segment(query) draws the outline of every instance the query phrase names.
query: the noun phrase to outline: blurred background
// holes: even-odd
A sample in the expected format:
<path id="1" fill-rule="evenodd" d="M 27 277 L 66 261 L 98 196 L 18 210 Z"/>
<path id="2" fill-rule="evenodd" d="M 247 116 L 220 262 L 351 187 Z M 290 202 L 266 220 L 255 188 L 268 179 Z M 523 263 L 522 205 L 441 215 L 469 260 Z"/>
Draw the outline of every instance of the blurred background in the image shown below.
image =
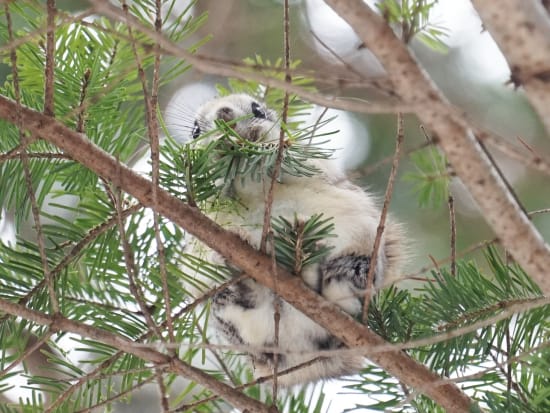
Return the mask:
<path id="1" fill-rule="evenodd" d="M 520 146 L 520 139 L 540 153 L 550 152 L 550 143 L 536 115 L 525 98 L 508 83 L 510 72 L 504 59 L 491 37 L 484 29 L 470 2 L 466 0 L 440 0 L 434 8 L 429 22 L 445 31 L 445 49 L 434 49 L 419 41 L 413 39 L 411 47 L 418 59 L 449 100 L 479 125 Z M 291 5 L 291 58 L 301 60 L 300 70 L 310 71 L 315 78 L 322 79 L 324 74 L 345 79 L 352 75 L 367 79 L 384 79 L 384 70 L 376 59 L 361 43 L 350 28 L 321 0 L 292 0 Z M 200 54 L 237 62 L 258 55 L 273 62 L 282 56 L 283 46 L 282 0 L 198 0 L 193 7 L 193 15 L 208 12 L 209 18 L 193 39 L 185 40 L 190 44 L 205 36 L 211 36 L 211 40 L 198 50 Z M 330 109 L 328 113 L 339 117 L 326 128 L 340 132 L 332 137 L 331 146 L 339 149 L 336 153 L 339 163 L 355 182 L 383 199 L 395 146 L 396 115 L 369 115 L 343 112 Z M 411 183 L 403 178 L 415 168 L 408 156 L 403 156 L 400 166 L 390 210 L 405 225 L 410 241 L 412 257 L 406 269 L 406 274 L 416 274 L 420 268 L 431 265 L 430 256 L 438 261 L 450 255 L 449 211 L 446 203 L 437 207 L 420 207 Z M 196 107 L 216 94 L 215 84 L 226 84 L 226 79 L 208 75 L 192 69 L 161 91 L 162 111 L 183 121 L 167 125 L 178 140 L 187 140 L 189 132 L 186 125 Z M 528 212 L 550 207 L 550 193 L 546 177 L 534 173 L 521 164 L 495 152 L 494 157 Z M 450 188 L 455 201 L 457 224 L 457 251 L 463 251 L 484 241 L 493 239 L 493 235 L 467 192 L 459 181 L 453 177 Z M 385 98 L 377 90 L 328 86 L 321 81 L 315 85 L 321 93 L 374 101 Z M 423 145 L 426 138 L 417 119 L 411 115 L 405 117 L 405 154 Z M 532 219 L 546 240 L 550 239 L 550 215 L 538 214 Z M 61 0 L 56 3 L 59 9 L 76 12 L 89 6 L 86 1 Z M 8 214 L 0 222 L 0 237 L 11 240 L 15 236 Z M 324 387 L 329 401 L 342 387 L 335 382 Z M 339 397 L 326 411 L 340 412 L 345 406 L 345 398 Z M 312 109 L 310 124 L 315 121 L 324 108 Z M 9 69 L 7 65 L 1 65 L 0 76 L 3 82 Z M 482 263 L 479 250 L 466 256 Z M 176 4 L 181 11 L 189 4 L 183 0 Z M 148 403 L 149 396 L 137 397 L 140 403 Z"/>

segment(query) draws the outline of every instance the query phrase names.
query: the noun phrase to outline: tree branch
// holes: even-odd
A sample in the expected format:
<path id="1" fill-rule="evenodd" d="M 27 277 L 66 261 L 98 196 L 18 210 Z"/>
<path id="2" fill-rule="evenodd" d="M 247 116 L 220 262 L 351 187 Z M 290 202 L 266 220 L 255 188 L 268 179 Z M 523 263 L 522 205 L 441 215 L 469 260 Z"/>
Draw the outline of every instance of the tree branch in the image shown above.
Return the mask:
<path id="1" fill-rule="evenodd" d="M 209 56 L 201 55 L 189 52 L 185 48 L 175 44 L 160 33 L 156 32 L 131 15 L 126 19 L 122 10 L 112 5 L 106 0 L 88 0 L 93 4 L 96 11 L 110 18 L 126 23 L 143 34 L 147 35 L 160 46 L 163 53 L 169 55 L 181 58 L 201 72 L 219 76 L 232 77 L 245 80 L 255 80 L 267 86 L 281 89 L 293 93 L 310 102 L 323 106 L 365 113 L 390 113 L 399 111 L 407 114 L 413 110 L 413 106 L 406 106 L 393 96 L 390 102 L 372 102 L 355 98 L 349 98 L 334 96 L 324 96 L 318 93 L 309 91 L 303 87 L 263 74 L 259 70 L 241 63 L 234 63 Z M 366 81 L 365 86 L 373 86 Z M 335 79 L 335 84 L 338 85 L 338 79 Z M 268 71 L 274 71 L 270 67 Z"/>
<path id="2" fill-rule="evenodd" d="M 167 370 L 188 378 L 204 385 L 214 392 L 221 395 L 230 403 L 239 408 L 253 412 L 261 412 L 270 413 L 269 409 L 260 402 L 247 396 L 210 376 L 199 369 L 189 365 L 177 358 L 169 356 L 144 345 L 132 341 L 110 332 L 68 319 L 59 315 L 50 315 L 29 309 L 21 305 L 0 299 L 0 310 L 13 315 L 18 316 L 38 324 L 49 326 L 52 331 L 63 331 L 70 332 L 84 337 L 88 337 L 139 357 L 156 365 L 167 366 Z"/>
<path id="3" fill-rule="evenodd" d="M 349 23 L 365 44 L 378 58 L 384 66 L 394 84 L 396 92 L 406 104 L 414 106 L 420 120 L 437 134 L 439 144 L 444 151 L 454 170 L 473 196 L 487 221 L 498 237 L 503 246 L 511 253 L 514 258 L 537 283 L 545 294 L 550 294 L 550 278 L 547 274 L 550 263 L 550 249 L 513 196 L 469 129 L 469 123 L 462 114 L 451 106 L 417 63 L 407 48 L 395 34 L 387 23 L 361 0 L 325 0 L 337 13 Z"/>
<path id="4" fill-rule="evenodd" d="M 480 0 L 473 0 L 472 2 L 487 28 L 503 53 L 511 69 L 511 82 L 516 86 L 524 86 L 527 97 L 539 115 L 548 133 L 550 133 L 550 21 L 541 1 L 509 0 L 494 1 Z"/>
<path id="5" fill-rule="evenodd" d="M 155 207 L 151 182 L 117 161 L 115 158 L 96 146 L 84 136 L 73 131 L 51 118 L 25 107 L 21 107 L 19 111 L 26 128 L 57 146 L 70 155 L 77 161 L 138 199 L 145 206 L 151 208 Z M 205 216 L 197 208 L 191 207 L 159 187 L 157 191 L 158 201 L 156 211 L 183 228 L 223 256 L 231 263 L 267 287 L 274 289 L 274 279 L 270 276 L 272 268 L 271 258 L 255 250 L 235 234 L 227 231 Z M 370 347 L 388 344 L 383 339 L 343 312 L 336 305 L 329 302 L 304 285 L 299 278 L 294 277 L 282 268 L 278 268 L 278 291 L 281 297 L 341 340 L 350 347 Z M 473 402 L 452 383 L 436 386 L 429 385 L 440 381 L 439 376 L 401 351 L 390 350 L 370 355 L 370 359 L 407 385 L 416 388 L 451 412 L 469 412 Z M 11 100 L 0 96 L 0 118 L 16 123 L 17 104 Z M 113 336 L 109 335 L 107 343 L 112 342 Z M 90 336 L 102 340 L 100 336 Z"/>

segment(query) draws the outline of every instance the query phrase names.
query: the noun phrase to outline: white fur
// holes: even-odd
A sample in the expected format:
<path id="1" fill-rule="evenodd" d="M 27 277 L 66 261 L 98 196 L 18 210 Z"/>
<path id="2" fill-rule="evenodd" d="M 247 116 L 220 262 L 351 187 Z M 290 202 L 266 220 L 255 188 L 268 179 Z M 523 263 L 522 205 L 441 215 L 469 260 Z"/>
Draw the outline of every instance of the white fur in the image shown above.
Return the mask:
<path id="1" fill-rule="evenodd" d="M 380 215 L 380 211 L 371 195 L 347 181 L 343 173 L 334 167 L 329 160 L 311 161 L 321 172 L 311 177 L 281 176 L 276 183 L 272 208 L 272 217 L 282 216 L 292 221 L 295 215 L 304 220 L 317 213 L 333 219 L 335 237 L 328 237 L 323 241 L 332 248 L 325 260 L 349 256 L 371 256 Z M 226 228 L 239 234 L 254 247 L 259 248 L 263 228 L 265 194 L 272 178 L 266 176 L 259 181 L 244 177 L 235 179 L 232 187 L 237 206 L 236 210 L 212 213 L 211 217 Z M 258 304 L 255 308 L 244 308 L 237 305 L 216 305 L 214 299 L 213 310 L 215 316 L 234 325 L 244 343 L 250 345 L 251 355 L 260 354 L 253 349 L 271 345 L 275 342 L 273 314 L 273 295 L 271 291 L 249 279 L 246 284 L 251 287 Z M 279 346 L 285 357 L 281 370 L 312 359 L 305 353 L 319 351 L 315 344 L 331 336 L 325 330 L 288 304 L 283 301 L 281 307 Z M 267 119 L 250 118 L 252 98 L 247 95 L 238 94 L 210 101 L 199 109 L 197 119 L 203 133 L 214 128 L 214 122 L 223 108 L 230 108 L 235 118 L 248 117 L 235 123 L 234 128 L 243 138 L 253 128 L 261 131 L 261 141 L 277 141 L 279 137 L 279 128 L 273 112 L 265 108 Z M 281 384 L 303 383 L 321 378 L 332 377 L 357 371 L 362 367 L 362 358 L 357 356 L 331 357 L 295 372 L 281 377 Z M 401 253 L 399 242 L 401 235 L 398 226 L 390 221 L 387 225 L 377 261 L 377 285 L 381 285 L 384 274 L 394 273 L 399 269 Z M 322 292 L 327 299 L 337 304 L 345 311 L 353 315 L 360 313 L 362 307 L 358 295 L 363 293 L 348 282 L 338 281 L 330 283 Z M 303 269 L 301 276 L 306 284 L 317 290 L 320 284 L 319 263 Z M 269 365 L 255 360 L 256 374 L 261 376 L 272 373 Z M 219 138 L 210 135 L 206 141 Z M 197 145 L 205 141 L 199 139 Z"/>

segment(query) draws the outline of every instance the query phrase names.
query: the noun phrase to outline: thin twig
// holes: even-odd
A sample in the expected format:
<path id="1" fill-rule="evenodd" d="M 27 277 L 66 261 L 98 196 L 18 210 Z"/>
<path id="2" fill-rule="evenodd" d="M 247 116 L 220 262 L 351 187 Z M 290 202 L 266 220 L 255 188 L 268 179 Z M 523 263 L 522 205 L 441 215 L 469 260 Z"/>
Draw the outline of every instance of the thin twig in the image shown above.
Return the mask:
<path id="1" fill-rule="evenodd" d="M 309 31 L 314 39 L 326 50 L 339 62 L 343 65 L 347 72 L 355 74 L 359 78 L 363 78 L 364 74 L 356 69 L 342 58 L 338 53 L 327 44 L 318 36 L 314 30 L 310 29 Z"/>
<path id="2" fill-rule="evenodd" d="M 183 308 L 178 311 L 172 318 L 174 319 L 178 319 L 184 314 L 193 310 L 200 304 L 206 301 L 220 292 L 228 288 L 233 285 L 238 283 L 249 277 L 245 274 L 241 274 L 232 278 L 216 287 L 209 290 L 205 293 Z"/>
<path id="3" fill-rule="evenodd" d="M 370 258 L 369 268 L 367 273 L 366 284 L 366 288 L 364 298 L 362 318 L 363 323 L 366 324 L 368 319 L 368 311 L 373 291 L 374 280 L 378 257 L 388 211 L 392 196 L 394 183 L 397 173 L 401 151 L 401 147 L 404 139 L 404 135 L 403 114 L 397 113 L 397 122 L 396 143 L 392 166 L 388 180 L 384 201 L 377 229 L 372 252 Z"/>
<path id="4" fill-rule="evenodd" d="M 369 175 L 373 173 L 383 166 L 392 163 L 394 155 L 392 154 L 370 165 L 352 171 L 350 175 L 353 177 L 358 176 L 364 177 Z M 403 152 L 403 156 L 407 156 L 411 154 L 421 150 L 429 146 L 433 145 L 433 141 L 427 141 L 415 147 L 409 149 Z"/>
<path id="5" fill-rule="evenodd" d="M 281 167 L 285 146 L 285 129 L 288 116 L 289 97 L 289 93 L 285 92 L 284 96 L 279 139 L 279 144 L 275 163 L 270 181 L 269 188 L 266 194 L 265 201 L 264 219 L 260 247 L 261 252 L 266 253 L 268 235 L 271 231 L 271 215 L 275 186 L 281 172 Z M 290 47 L 289 34 L 290 26 L 289 19 L 288 0 L 285 0 L 283 9 L 283 38 L 285 77 L 285 82 L 291 84 L 292 80 L 290 72 Z M 274 341 L 276 346 L 278 346 L 279 337 L 280 303 L 277 288 L 277 267 L 275 262 L 272 264 L 274 281 L 274 324 L 275 334 Z M 279 359 L 278 354 L 274 354 L 274 371 L 275 377 L 273 383 L 273 399 L 276 400 L 278 387 L 277 372 Z M 273 262 L 275 259 L 275 247 L 272 242 L 272 247 L 271 252 Z"/>
<path id="6" fill-rule="evenodd" d="M 118 400 L 130 394 L 134 391 L 153 381 L 157 377 L 153 374 L 152 376 L 130 387 L 124 391 L 117 394 L 111 397 L 103 399 L 94 405 L 87 408 L 76 411 L 75 413 L 91 413 L 95 410 L 103 406 L 105 406 Z"/>
<path id="7" fill-rule="evenodd" d="M 478 140 L 480 150 L 484 153 L 488 161 L 492 166 L 506 188 L 508 192 L 508 196 L 514 199 L 517 205 L 518 209 L 522 211 L 525 216 L 528 216 L 528 213 L 524 206 L 521 202 L 515 190 L 510 183 L 502 171 L 501 167 L 499 165 L 496 161 L 493 156 L 487 148 L 483 140 Z"/>
<path id="8" fill-rule="evenodd" d="M 434 257 L 430 254 L 428 254 L 428 258 L 432 261 L 433 267 L 438 276 L 441 278 L 442 275 L 441 272 L 440 268 L 437 262 Z"/>
<path id="9" fill-rule="evenodd" d="M 47 20 L 46 43 L 45 81 L 44 98 L 44 114 L 48 116 L 54 116 L 55 112 L 54 101 L 54 88 L 55 50 L 55 25 L 56 9 L 55 0 L 47 0 Z"/>
<path id="10" fill-rule="evenodd" d="M 160 392 L 161 406 L 163 413 L 168 413 L 170 409 L 167 387 L 164 381 L 162 369 L 156 367 L 155 371 L 155 375 L 158 386 Z"/>
<path id="11" fill-rule="evenodd" d="M 550 213 L 550 208 L 545 208 L 543 209 L 542 209 L 531 211 L 529 213 L 530 216 L 533 216 L 539 214 Z"/>
<path id="12" fill-rule="evenodd" d="M 227 366 L 227 365 L 223 359 L 218 353 L 217 349 L 213 348 L 210 348 L 211 353 L 213 354 L 223 371 L 227 377 L 235 387 L 238 385 L 238 382 L 232 373 Z M 211 345 L 203 330 L 197 322 L 196 326 L 199 332 L 204 338 L 205 343 L 208 345 Z"/>
<path id="13" fill-rule="evenodd" d="M 379 102 L 368 102 L 355 98 L 344 98 L 333 96 L 325 96 L 307 90 L 303 87 L 263 74 L 257 70 L 251 70 L 250 66 L 246 66 L 241 63 L 229 63 L 223 60 L 190 52 L 172 42 L 164 36 L 158 34 L 132 16 L 126 22 L 140 32 L 159 42 L 164 54 L 182 58 L 196 69 L 204 73 L 210 73 L 222 76 L 248 80 L 255 80 L 267 86 L 279 88 L 299 96 L 304 99 L 322 106 L 328 106 L 341 109 L 365 113 L 394 113 L 398 111 L 407 112 L 412 111 L 412 106 L 406 107 L 401 105 L 399 98 L 387 103 Z M 117 20 L 125 21 L 124 13 L 106 0 L 90 0 L 95 7 L 96 11 Z M 268 68 L 272 74 L 274 68 Z M 341 80 L 336 80 L 334 84 L 338 84 Z"/>
<path id="14" fill-rule="evenodd" d="M 40 210 L 38 206 L 33 186 L 31 172 L 29 162 L 25 148 L 19 153 L 23 169 L 24 175 L 33 218 L 35 226 L 38 247 L 40 255 L 44 278 L 47 286 L 50 299 L 51 311 L 55 314 L 59 313 L 59 304 L 55 290 L 54 280 L 50 272 L 44 241 L 43 233 L 40 218 Z M 16 104 L 17 104 L 16 112 L 17 126 L 19 130 L 19 137 L 20 145 L 23 145 L 26 139 L 24 132 L 24 124 L 21 112 L 21 92 L 19 82 L 19 76 L 17 68 L 17 53 L 15 47 L 10 50 L 10 57 L 12 68 L 13 84 Z M 6 16 L 9 41 L 13 41 L 13 30 L 11 16 L 8 3 L 5 3 L 4 8 Z"/>
<path id="15" fill-rule="evenodd" d="M 279 346 L 280 324 L 280 318 L 281 300 L 278 294 L 278 275 L 274 241 L 271 235 L 271 251 L 270 251 L 272 263 L 272 272 L 274 279 L 274 288 L 273 307 L 274 329 L 274 346 L 278 348 Z M 273 402 L 276 402 L 278 395 L 278 378 L 279 356 L 279 352 L 273 352 L 273 383 L 272 387 L 273 397 Z"/>
<path id="16" fill-rule="evenodd" d="M 41 346 L 49 340 L 53 332 L 50 330 L 45 333 L 41 338 L 36 341 L 33 345 L 26 347 L 22 354 L 6 367 L 0 371 L 0 377 L 5 376 L 11 370 L 21 363 L 28 357 L 33 353 L 38 350 Z"/>
<path id="17" fill-rule="evenodd" d="M 189 404 L 183 405 L 177 408 L 170 411 L 170 413 L 176 413 L 188 411 L 195 411 L 194 409 L 199 406 L 206 403 L 216 400 L 220 398 L 220 396 L 215 394 L 211 396 Z M 284 370 L 278 373 L 279 376 L 283 376 L 299 370 L 306 367 L 310 366 L 324 359 L 322 357 L 317 357 L 310 360 Z M 250 382 L 235 387 L 236 390 L 243 390 L 256 385 L 264 383 L 274 378 L 274 375 L 269 375 L 260 377 Z"/>
<path id="18" fill-rule="evenodd" d="M 29 159 L 33 159 L 64 160 L 71 161 L 72 159 L 69 155 L 61 153 L 47 152 L 27 152 L 26 154 Z M 3 154 L 0 154 L 0 163 L 14 159 L 20 158 L 20 154 L 24 147 L 29 146 L 28 145 L 19 145 L 15 148 Z"/>
<path id="19" fill-rule="evenodd" d="M 120 237 L 120 242 L 123 252 L 124 260 L 127 272 L 129 284 L 129 288 L 136 301 L 149 328 L 157 335 L 160 340 L 164 340 L 162 333 L 153 318 L 149 307 L 147 306 L 145 297 L 138 282 L 138 271 L 135 262 L 133 251 L 127 237 L 125 226 L 125 221 L 122 215 L 122 195 L 119 189 L 116 193 L 109 193 L 113 200 L 113 205 L 116 211 L 118 230 Z M 106 183 L 105 187 L 109 191 L 108 185 Z"/>
<path id="20" fill-rule="evenodd" d="M 150 113 L 148 115 L 148 126 L 150 139 L 151 157 L 152 164 L 153 200 L 155 206 L 158 202 L 157 192 L 159 185 L 159 176 L 160 162 L 158 121 L 157 117 L 158 103 L 158 95 L 160 84 L 160 64 L 161 60 L 160 49 L 160 45 L 156 42 L 154 48 L 155 57 L 153 71 L 153 77 L 151 91 Z M 166 266 L 166 261 L 164 244 L 160 232 L 160 224 L 161 218 L 159 213 L 153 212 L 153 220 L 161 280 L 164 299 L 166 319 L 169 341 L 175 342 L 173 321 L 171 317 L 171 303 Z M 162 8 L 160 0 L 156 0 L 155 6 L 156 10 L 155 29 L 157 33 L 162 33 Z M 145 100 L 147 99 L 146 92 L 146 84 L 143 82 Z"/>
<path id="21" fill-rule="evenodd" d="M 487 143 L 488 145 L 509 158 L 517 161 L 529 169 L 540 172 L 546 175 L 550 175 L 550 158 L 541 152 L 543 151 L 534 151 L 531 147 L 527 145 L 525 141 L 518 137 L 518 140 L 529 150 L 529 154 L 521 150 L 521 148 L 504 138 L 493 135 L 493 134 L 482 131 L 476 134 L 477 138 L 482 141 Z"/>
<path id="22" fill-rule="evenodd" d="M 454 204 L 454 199 L 452 195 L 449 195 L 448 200 L 450 220 L 450 229 L 451 235 L 450 239 L 451 257 L 451 274 L 453 277 L 456 276 L 456 218 Z"/>
<path id="23" fill-rule="evenodd" d="M 413 273 L 406 274 L 401 278 L 397 281 L 400 282 L 409 279 L 414 279 L 427 272 L 446 264 L 451 263 L 453 258 L 451 255 L 445 258 L 437 261 L 432 265 L 429 265 L 421 268 Z M 455 257 L 455 260 L 463 257 L 476 251 L 498 242 L 498 238 L 494 238 L 490 240 L 483 241 L 469 247 L 464 250 L 457 253 Z"/>
<path id="24" fill-rule="evenodd" d="M 91 71 L 89 68 L 85 70 L 83 77 L 78 108 L 76 131 L 79 132 L 84 133 L 85 129 L 84 130 L 85 124 L 85 108 L 84 104 L 87 94 L 89 84 L 91 75 Z"/>
<path id="25" fill-rule="evenodd" d="M 324 107 L 323 111 L 321 113 L 317 118 L 311 130 L 311 136 L 309 140 L 309 144 L 311 145 L 314 138 L 319 128 L 321 121 L 328 111 L 330 107 Z"/>
<path id="26" fill-rule="evenodd" d="M 153 78 L 151 92 L 149 92 L 147 81 L 131 26 L 128 22 L 128 35 L 131 43 L 139 78 L 141 82 L 144 99 L 148 132 L 150 144 L 152 167 L 152 194 L 154 205 L 158 205 L 159 167 L 159 142 L 157 113 L 158 105 L 158 93 L 160 73 L 160 46 L 157 42 L 154 48 L 155 52 L 155 56 L 153 72 Z M 158 213 L 153 212 L 153 222 L 157 247 L 157 253 L 159 261 L 159 267 L 165 304 L 169 339 L 170 343 L 175 340 L 174 336 L 173 323 L 171 317 L 171 310 L 169 290 L 168 286 L 165 259 L 164 245 L 160 233 L 160 218 Z M 161 5 L 160 0 L 156 0 L 155 32 L 161 33 L 162 25 Z M 122 6 L 127 21 L 130 17 L 127 4 L 123 0 Z"/>

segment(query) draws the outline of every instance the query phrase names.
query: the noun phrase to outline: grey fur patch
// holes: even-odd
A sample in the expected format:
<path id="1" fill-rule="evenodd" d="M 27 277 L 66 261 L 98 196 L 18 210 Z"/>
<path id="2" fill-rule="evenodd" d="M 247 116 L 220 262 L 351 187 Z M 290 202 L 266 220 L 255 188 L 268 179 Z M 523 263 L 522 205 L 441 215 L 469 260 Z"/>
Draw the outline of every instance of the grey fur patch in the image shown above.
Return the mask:
<path id="1" fill-rule="evenodd" d="M 214 317 L 218 326 L 218 330 L 230 343 L 242 345 L 245 344 L 244 341 L 240 335 L 237 328 L 235 327 L 233 323 L 229 322 L 218 316 L 214 314 Z"/>
<path id="2" fill-rule="evenodd" d="M 349 282 L 357 289 L 362 289 L 366 288 L 367 275 L 370 267 L 371 257 L 364 255 L 345 255 L 330 260 L 320 265 L 320 270 L 322 277 L 323 287 L 333 282 Z M 376 280 L 376 271 L 374 275 L 374 280 Z"/>
<path id="3" fill-rule="evenodd" d="M 251 280 L 245 280 L 229 287 L 217 293 L 213 298 L 214 304 L 219 306 L 232 305 L 230 304 L 236 305 L 246 310 L 253 309 L 257 306 L 255 291 L 246 283 Z"/>

